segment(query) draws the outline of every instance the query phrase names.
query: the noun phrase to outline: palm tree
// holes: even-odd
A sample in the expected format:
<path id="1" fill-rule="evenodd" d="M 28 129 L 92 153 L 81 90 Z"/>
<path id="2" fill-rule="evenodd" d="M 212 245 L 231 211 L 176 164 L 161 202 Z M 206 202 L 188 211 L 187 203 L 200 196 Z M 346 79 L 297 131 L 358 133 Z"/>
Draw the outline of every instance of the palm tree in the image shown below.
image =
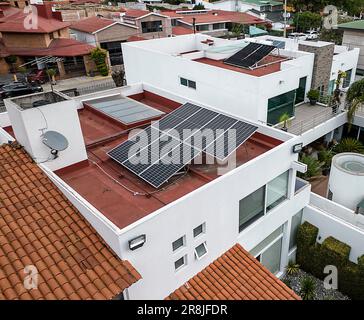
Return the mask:
<path id="1" fill-rule="evenodd" d="M 309 155 L 302 154 L 299 161 L 307 165 L 307 171 L 304 173 L 298 173 L 299 177 L 307 180 L 308 179 L 318 176 L 322 174 L 322 171 L 323 163 Z"/>
<path id="2" fill-rule="evenodd" d="M 360 107 L 364 105 L 364 79 L 361 79 L 361 80 L 354 82 L 350 87 L 347 92 L 346 99 L 348 110 L 347 116 L 348 118 L 349 128 L 350 128 L 353 121 L 354 116 L 356 112 Z"/>
<path id="3" fill-rule="evenodd" d="M 278 122 L 280 123 L 284 123 L 283 124 L 282 130 L 284 131 L 287 131 L 288 129 L 289 124 L 290 126 L 290 120 L 291 116 L 287 113 L 283 113 L 279 118 Z"/>
<path id="4" fill-rule="evenodd" d="M 363 144 L 359 141 L 355 139 L 351 138 L 344 138 L 338 144 L 333 147 L 333 153 L 336 154 L 346 152 L 351 152 L 364 154 L 364 148 Z"/>

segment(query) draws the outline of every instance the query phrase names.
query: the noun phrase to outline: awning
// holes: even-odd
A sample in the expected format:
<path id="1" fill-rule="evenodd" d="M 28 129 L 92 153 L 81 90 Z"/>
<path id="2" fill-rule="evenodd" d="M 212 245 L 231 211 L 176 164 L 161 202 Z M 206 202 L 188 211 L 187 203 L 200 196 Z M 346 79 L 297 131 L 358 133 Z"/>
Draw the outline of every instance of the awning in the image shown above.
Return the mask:
<path id="1" fill-rule="evenodd" d="M 253 37 L 255 36 L 259 36 L 263 35 L 268 34 L 268 32 L 259 28 L 253 26 L 249 26 L 249 35 Z"/>

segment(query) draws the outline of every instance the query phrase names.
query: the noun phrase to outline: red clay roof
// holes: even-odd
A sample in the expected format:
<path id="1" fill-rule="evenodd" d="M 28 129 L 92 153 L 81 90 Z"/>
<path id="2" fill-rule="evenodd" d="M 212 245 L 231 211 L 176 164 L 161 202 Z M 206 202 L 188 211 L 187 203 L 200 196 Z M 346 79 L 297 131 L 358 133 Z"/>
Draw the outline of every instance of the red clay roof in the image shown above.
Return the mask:
<path id="1" fill-rule="evenodd" d="M 137 271 L 133 268 L 129 262 L 120 260 L 105 243 L 93 228 L 33 161 L 25 151 L 15 143 L 11 145 L 5 144 L 0 147 L 0 299 L 111 299 L 141 278 Z M 25 275 L 24 267 L 28 265 L 34 265 L 38 271 L 38 289 L 26 290 L 23 285 Z"/>
<path id="2" fill-rule="evenodd" d="M 150 13 L 152 13 L 151 12 L 147 10 L 131 9 L 127 9 L 125 13 L 125 15 L 126 17 L 137 18 L 141 17 Z"/>
<path id="3" fill-rule="evenodd" d="M 194 30 L 190 29 L 180 26 L 175 26 L 177 27 L 172 27 L 172 34 L 178 36 L 176 35 L 181 35 L 192 34 Z"/>
<path id="4" fill-rule="evenodd" d="M 168 300 L 301 300 L 296 294 L 245 250 L 238 244 L 237 244 L 229 250 L 182 286 L 167 297 Z"/>
<path id="5" fill-rule="evenodd" d="M 63 22 L 57 19 L 51 18 L 53 19 L 48 19 L 38 15 L 37 18 L 37 23 L 36 28 L 26 28 L 24 22 L 28 15 L 22 12 L 18 12 L 5 18 L 4 23 L 0 23 L 0 32 L 25 33 L 48 33 L 52 32 L 68 27 L 70 23 Z"/>
<path id="6" fill-rule="evenodd" d="M 50 55 L 61 57 L 76 56 L 86 55 L 90 53 L 91 50 L 95 48 L 95 47 L 79 41 L 73 39 L 65 38 L 56 38 L 58 39 L 53 39 L 48 48 L 39 48 L 17 47 L 6 47 L 2 41 L 0 44 L 0 48 L 1 56 L 15 55 L 22 56 L 31 56 L 38 57 Z"/>
<path id="7" fill-rule="evenodd" d="M 78 30 L 83 32 L 92 33 L 109 26 L 115 23 L 116 22 L 110 19 L 100 18 L 95 16 L 93 17 L 87 18 L 76 22 L 71 25 L 70 28 L 73 29 Z"/>
<path id="8" fill-rule="evenodd" d="M 243 24 L 262 24 L 266 23 L 266 21 L 246 13 L 240 12 L 227 11 L 219 10 L 210 10 L 205 13 L 190 14 L 186 15 L 185 13 L 182 17 L 183 18 L 177 19 L 188 24 L 193 25 L 193 18 L 196 18 L 195 24 L 203 24 L 223 22 L 231 22 Z"/>
<path id="9" fill-rule="evenodd" d="M 133 36 L 131 36 L 127 39 L 127 43 L 128 42 L 140 41 L 147 40 L 146 38 L 139 36 L 131 35 Z"/>

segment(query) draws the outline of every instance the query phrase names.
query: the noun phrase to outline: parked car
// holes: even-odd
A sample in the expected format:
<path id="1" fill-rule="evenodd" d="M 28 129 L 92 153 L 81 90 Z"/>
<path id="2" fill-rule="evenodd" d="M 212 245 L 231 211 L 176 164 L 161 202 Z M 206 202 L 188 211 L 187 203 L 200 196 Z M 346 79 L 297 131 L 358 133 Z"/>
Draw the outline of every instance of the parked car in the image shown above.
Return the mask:
<path id="1" fill-rule="evenodd" d="M 44 84 L 46 81 L 46 72 L 43 70 L 33 70 L 27 75 L 27 79 L 29 83 L 31 83 Z"/>
<path id="2" fill-rule="evenodd" d="M 290 33 L 288 36 L 288 38 L 302 40 L 307 40 L 307 35 L 303 33 L 293 32 L 295 33 Z"/>
<path id="3" fill-rule="evenodd" d="M 12 82 L 1 87 L 0 90 L 0 96 L 2 99 L 19 96 L 43 91 L 42 87 L 38 85 L 32 85 L 27 83 L 17 82 Z"/>
<path id="4" fill-rule="evenodd" d="M 318 32 L 313 30 L 310 30 L 312 31 L 308 31 L 306 34 L 307 36 L 307 40 L 314 40 L 318 39 Z"/>

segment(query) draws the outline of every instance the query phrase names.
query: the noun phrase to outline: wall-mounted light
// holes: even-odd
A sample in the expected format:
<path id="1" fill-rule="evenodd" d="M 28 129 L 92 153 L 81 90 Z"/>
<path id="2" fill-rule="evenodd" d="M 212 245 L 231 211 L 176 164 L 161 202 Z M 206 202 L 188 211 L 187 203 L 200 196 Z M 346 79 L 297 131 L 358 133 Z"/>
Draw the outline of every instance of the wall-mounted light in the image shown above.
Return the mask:
<path id="1" fill-rule="evenodd" d="M 303 143 L 301 143 L 293 145 L 292 152 L 294 153 L 298 153 L 302 150 L 303 146 Z"/>
<path id="2" fill-rule="evenodd" d="M 134 250 L 143 246 L 146 241 L 146 235 L 144 234 L 130 240 L 129 241 L 129 248 L 130 250 Z"/>

